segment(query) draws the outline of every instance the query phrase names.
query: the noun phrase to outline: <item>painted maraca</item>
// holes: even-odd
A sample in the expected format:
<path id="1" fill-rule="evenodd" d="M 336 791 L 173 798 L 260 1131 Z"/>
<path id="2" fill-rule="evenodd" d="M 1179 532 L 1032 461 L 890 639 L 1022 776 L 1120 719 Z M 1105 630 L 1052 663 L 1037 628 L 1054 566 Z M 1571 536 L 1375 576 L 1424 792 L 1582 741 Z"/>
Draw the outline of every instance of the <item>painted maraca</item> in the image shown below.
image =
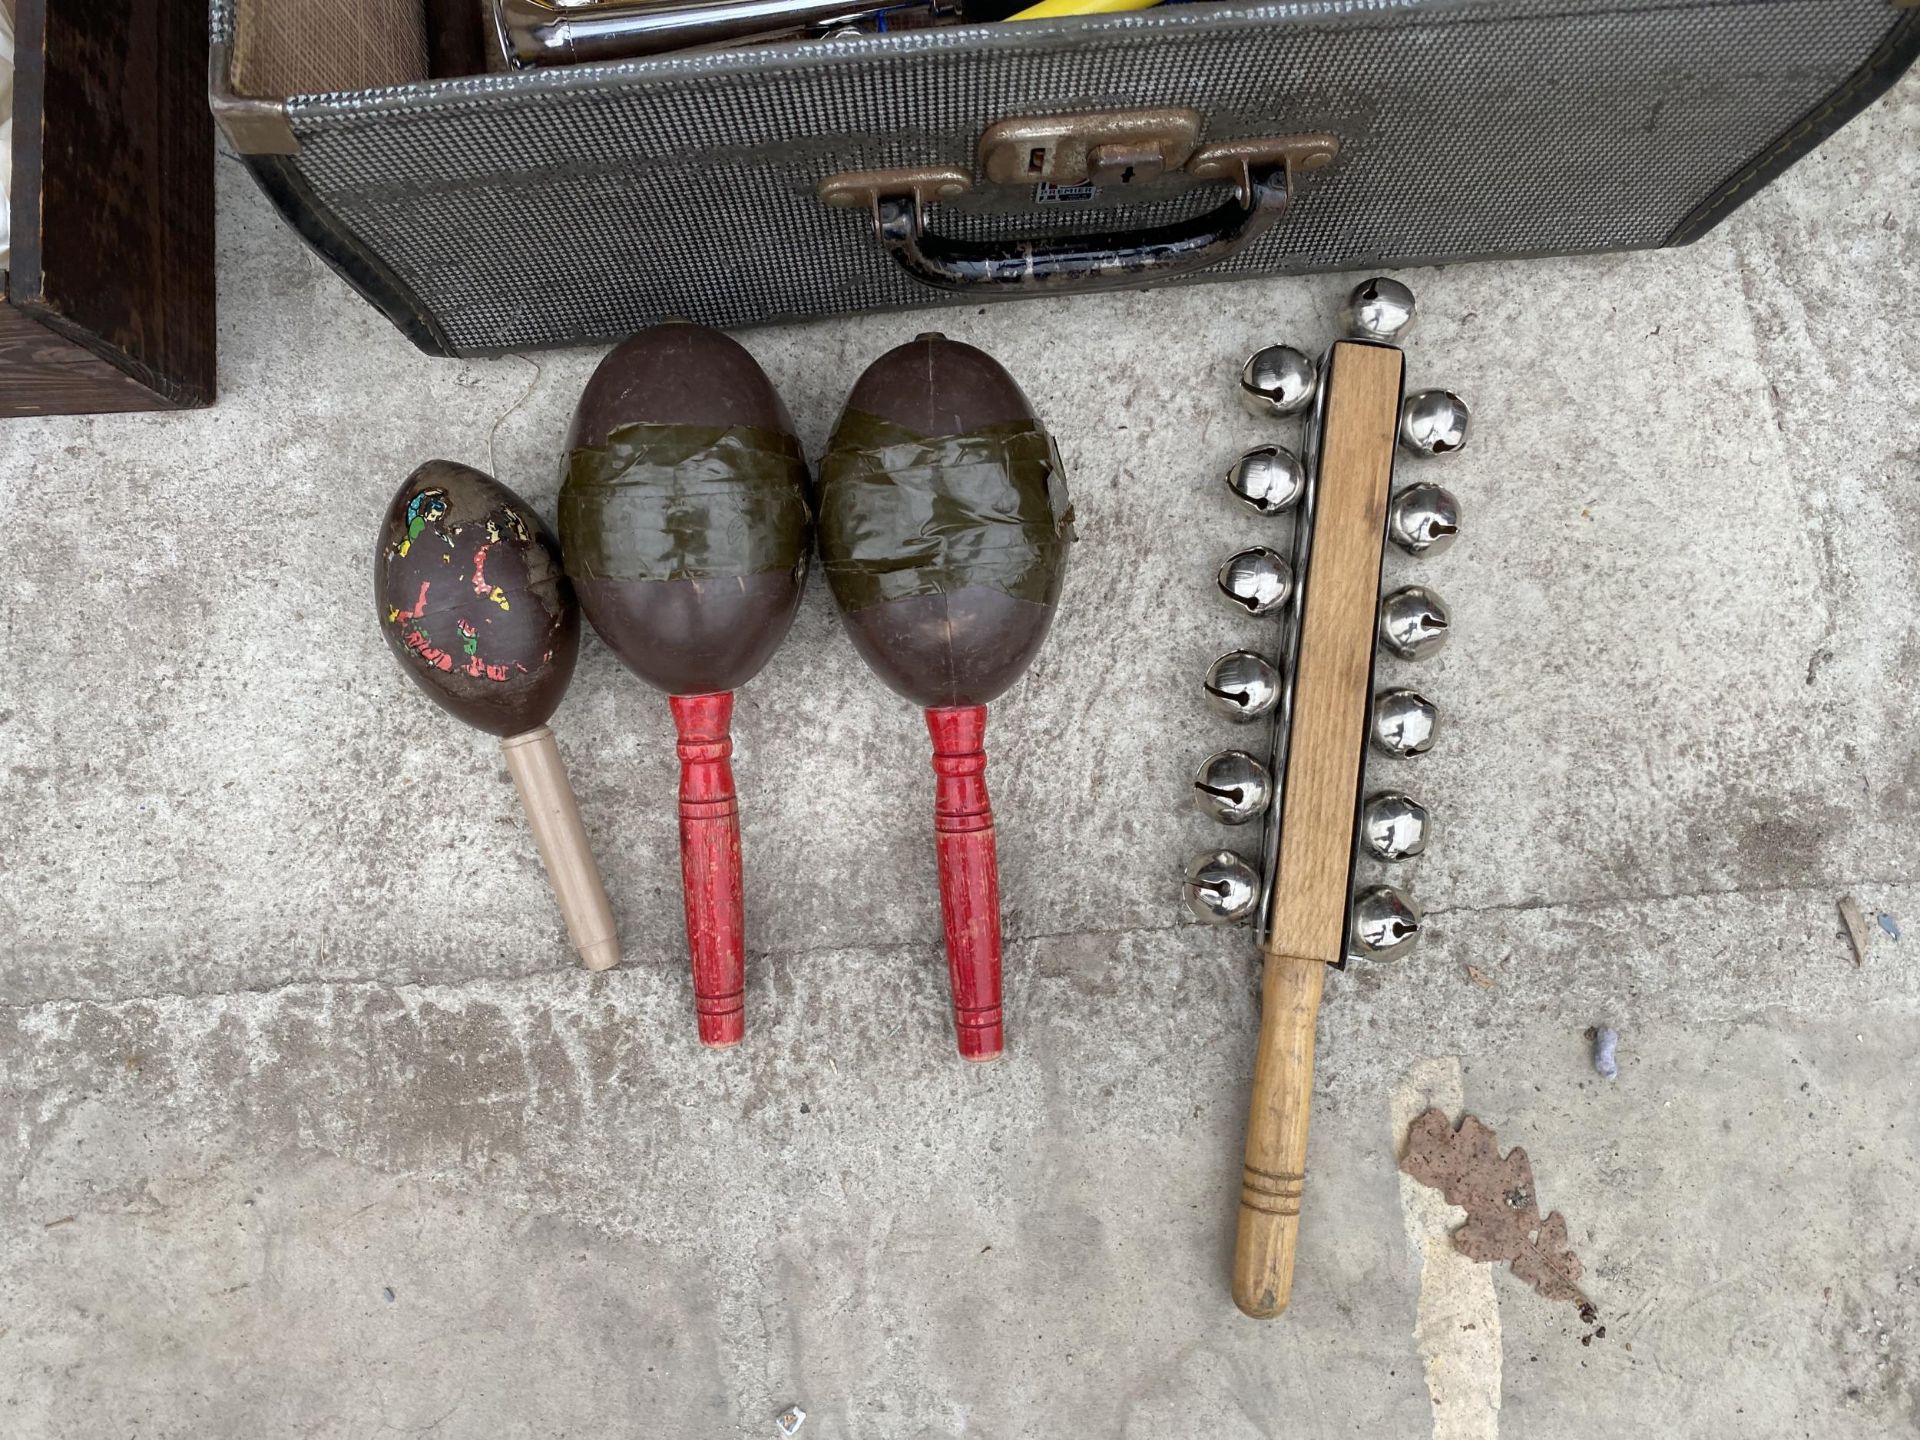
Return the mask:
<path id="1" fill-rule="evenodd" d="M 566 568 L 593 628 L 634 674 L 668 694 L 681 764 L 679 807 L 685 912 L 700 1040 L 711 1047 L 736 1044 L 744 1037 L 744 938 L 739 825 L 730 760 L 732 691 L 756 675 L 784 638 L 797 610 L 812 544 L 807 467 L 787 411 L 765 374 L 745 349 L 717 331 L 671 322 L 633 336 L 603 359 L 579 400 L 568 439 L 559 526 Z"/>
<path id="2" fill-rule="evenodd" d="M 548 720 L 560 703 L 574 671 L 579 639 L 579 607 L 561 566 L 559 543 L 534 510 L 512 491 L 476 469 L 435 459 L 420 466 L 400 488 L 386 514 L 375 554 L 375 589 L 382 631 L 403 669 L 435 701 L 464 722 L 502 738 L 502 749 L 574 946 L 590 969 L 608 969 L 620 959 L 612 914 Z"/>
<path id="3" fill-rule="evenodd" d="M 889 687 L 924 708 L 934 747 L 936 833 L 945 934 L 959 1051 L 969 1060 L 995 1059 L 1004 1047 L 997 865 L 985 770 L 986 706 L 1019 679 L 1046 637 L 1062 587 L 1072 528 L 1065 478 L 1052 442 L 1013 377 L 984 351 L 928 333 L 876 360 L 855 383 L 821 465 L 819 536 L 824 570 L 854 646 Z"/>

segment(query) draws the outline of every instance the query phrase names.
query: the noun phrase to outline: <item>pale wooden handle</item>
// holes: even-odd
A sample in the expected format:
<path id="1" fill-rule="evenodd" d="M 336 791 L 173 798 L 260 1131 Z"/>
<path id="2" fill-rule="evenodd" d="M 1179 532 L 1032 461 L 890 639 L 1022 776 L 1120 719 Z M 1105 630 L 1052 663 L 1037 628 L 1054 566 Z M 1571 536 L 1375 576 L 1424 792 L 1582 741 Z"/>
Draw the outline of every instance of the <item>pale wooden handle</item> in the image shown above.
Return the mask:
<path id="1" fill-rule="evenodd" d="M 1285 1309 L 1290 1298 L 1304 1182 L 1317 1013 L 1321 1000 L 1325 966 L 1321 961 L 1273 953 L 1266 960 L 1262 1018 L 1246 1146 L 1233 1281 L 1233 1297 L 1241 1310 L 1254 1318 L 1270 1318 Z"/>
<path id="2" fill-rule="evenodd" d="M 566 770 L 551 731 L 544 726 L 501 741 L 507 767 L 522 800 L 529 823 L 573 945 L 589 969 L 604 970 L 617 965 L 620 955 L 610 904 L 584 830 Z"/>

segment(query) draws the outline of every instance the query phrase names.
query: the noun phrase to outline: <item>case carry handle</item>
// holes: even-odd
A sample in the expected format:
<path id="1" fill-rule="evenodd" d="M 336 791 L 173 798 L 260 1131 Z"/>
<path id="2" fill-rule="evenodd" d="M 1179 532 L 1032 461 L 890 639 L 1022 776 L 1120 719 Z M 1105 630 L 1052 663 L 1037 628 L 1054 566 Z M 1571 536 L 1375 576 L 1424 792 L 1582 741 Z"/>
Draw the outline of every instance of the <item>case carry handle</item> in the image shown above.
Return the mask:
<path id="1" fill-rule="evenodd" d="M 1075 144 L 1074 122 L 1099 123 L 1101 137 L 1112 137 L 1118 117 L 1109 115 L 998 122 L 982 141 L 982 168 L 990 184 L 1033 184 L 1032 174 L 1011 172 L 1006 155 L 1038 138 L 1042 143 L 1021 152 L 1046 165 L 1041 181 L 1072 184 L 1100 178 L 1099 159 L 1107 146 L 1142 158 L 1147 175 L 1181 171 L 1198 180 L 1229 181 L 1237 192 L 1227 203 L 1200 215 L 1158 227 L 1021 240 L 968 241 L 934 233 L 927 210 L 974 188 L 971 173 L 948 167 L 842 173 L 821 182 L 818 193 L 829 206 L 867 209 L 876 241 L 904 272 L 923 285 L 943 291 L 997 294 L 1118 289 L 1170 278 L 1219 264 L 1256 242 L 1286 213 L 1300 172 L 1324 168 L 1339 150 L 1335 136 L 1316 134 L 1186 145 L 1165 138 L 1167 112 L 1135 112 L 1155 123 L 1154 144 Z M 1076 174 L 1091 164 L 1090 176 Z"/>

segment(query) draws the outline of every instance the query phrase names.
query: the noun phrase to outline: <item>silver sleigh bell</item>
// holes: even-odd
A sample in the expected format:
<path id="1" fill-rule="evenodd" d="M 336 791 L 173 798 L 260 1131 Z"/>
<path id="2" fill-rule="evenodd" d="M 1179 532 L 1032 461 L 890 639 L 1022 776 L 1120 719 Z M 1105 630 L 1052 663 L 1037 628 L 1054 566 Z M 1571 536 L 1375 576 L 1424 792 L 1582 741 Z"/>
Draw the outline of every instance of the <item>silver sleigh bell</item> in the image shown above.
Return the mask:
<path id="1" fill-rule="evenodd" d="M 1437 706 L 1415 691 L 1404 687 L 1382 691 L 1373 699 L 1370 740 L 1378 751 L 1397 758 L 1408 758 L 1424 754 L 1431 748 L 1438 722 Z"/>
<path id="2" fill-rule="evenodd" d="M 1315 361 L 1301 350 L 1276 344 L 1255 352 L 1244 365 L 1240 381 L 1242 403 L 1249 412 L 1262 417 L 1283 417 L 1298 414 L 1311 403 L 1318 382 Z"/>
<path id="3" fill-rule="evenodd" d="M 1400 958 L 1412 947 L 1420 929 L 1420 913 L 1412 900 L 1401 891 L 1387 886 L 1375 886 L 1361 891 L 1354 901 L 1350 932 L 1350 958 L 1384 961 Z"/>
<path id="4" fill-rule="evenodd" d="M 1252 615 L 1264 615 L 1283 605 L 1291 595 L 1293 584 L 1292 571 L 1280 554 L 1264 547 L 1254 547 L 1235 553 L 1222 566 L 1217 577 L 1220 590 Z"/>
<path id="5" fill-rule="evenodd" d="M 1402 408 L 1399 433 L 1400 444 L 1413 453 L 1429 456 L 1449 454 L 1460 449 L 1467 441 L 1470 417 L 1468 407 L 1459 396 L 1448 390 L 1433 389 L 1418 392 L 1408 397 Z"/>
<path id="6" fill-rule="evenodd" d="M 1301 462 L 1291 451 L 1279 446 L 1268 445 L 1251 450 L 1239 458 L 1227 472 L 1226 481 L 1234 495 L 1260 514 L 1271 516 L 1281 514 L 1297 504 L 1306 491 L 1306 476 Z"/>
<path id="7" fill-rule="evenodd" d="M 1185 900 L 1191 913 L 1206 923 L 1222 925 L 1237 923 L 1249 918 L 1260 902 L 1260 878 L 1249 864 L 1233 852 L 1222 850 L 1198 858 L 1187 869 L 1184 887 Z"/>
<path id="8" fill-rule="evenodd" d="M 1449 611 L 1439 597 L 1423 586 L 1413 585 L 1397 590 L 1386 597 L 1380 611 L 1380 638 L 1387 649 L 1400 658 L 1411 660 L 1425 659 L 1443 647 L 1448 637 L 1451 621 Z"/>
<path id="9" fill-rule="evenodd" d="M 1386 277 L 1376 277 L 1363 282 L 1352 291 L 1340 315 L 1343 332 L 1355 339 L 1378 342 L 1393 342 L 1410 326 L 1415 316 L 1416 306 L 1413 294 L 1404 284 Z"/>
<path id="10" fill-rule="evenodd" d="M 1193 779 L 1196 803 L 1200 811 L 1223 823 L 1233 825 L 1248 823 L 1266 810 L 1272 794 L 1272 784 L 1267 768 L 1253 756 L 1241 750 L 1225 750 L 1216 753 L 1203 762 Z"/>
<path id="11" fill-rule="evenodd" d="M 1449 548 L 1457 536 L 1460 520 L 1458 502 L 1450 492 L 1437 485 L 1421 483 L 1407 488 L 1394 497 L 1389 511 L 1388 534 L 1393 543 L 1408 554 L 1419 556 L 1437 556 Z"/>
<path id="12" fill-rule="evenodd" d="M 1281 689 L 1280 677 L 1274 666 L 1263 657 L 1251 651 L 1235 650 L 1222 655 L 1210 666 L 1204 681 L 1204 689 L 1215 708 L 1237 722 L 1250 722 L 1269 713 L 1278 701 Z"/>
<path id="13" fill-rule="evenodd" d="M 1419 855 L 1425 850 L 1430 826 L 1430 816 L 1426 808 L 1405 794 L 1397 791 L 1386 791 L 1369 796 L 1363 804 L 1361 819 L 1361 840 L 1366 851 L 1376 859 L 1397 862 Z"/>

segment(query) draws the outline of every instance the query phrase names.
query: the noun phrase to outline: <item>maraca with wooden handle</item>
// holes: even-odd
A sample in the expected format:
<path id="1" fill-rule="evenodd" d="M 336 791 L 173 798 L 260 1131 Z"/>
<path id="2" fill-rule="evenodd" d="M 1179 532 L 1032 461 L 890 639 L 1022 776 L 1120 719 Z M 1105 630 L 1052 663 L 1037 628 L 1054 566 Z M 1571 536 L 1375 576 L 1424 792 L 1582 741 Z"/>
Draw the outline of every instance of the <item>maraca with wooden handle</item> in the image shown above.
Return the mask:
<path id="1" fill-rule="evenodd" d="M 575 666 L 579 637 L 579 607 L 561 565 L 559 543 L 534 510 L 512 491 L 481 472 L 453 462 L 436 459 L 421 465 L 400 488 L 386 513 L 375 554 L 375 589 L 382 631 L 403 669 L 435 701 L 464 722 L 501 738 L 503 752 L 575 948 L 590 969 L 605 970 L 620 960 L 612 914 L 553 735 L 546 724 L 564 696 Z"/>
<path id="2" fill-rule="evenodd" d="M 744 948 L 743 883 L 737 800 L 730 762 L 733 691 L 757 674 L 784 638 L 797 611 L 812 546 L 807 466 L 787 411 L 764 372 L 741 345 L 712 329 L 671 322 L 634 335 L 603 359 L 579 400 L 568 437 L 559 526 L 566 567 L 593 628 L 632 672 L 669 696 L 681 764 L 679 807 L 684 906 L 700 1040 L 708 1046 L 731 1046 L 744 1038 Z"/>
<path id="3" fill-rule="evenodd" d="M 855 383 L 821 464 L 819 537 L 824 569 L 853 645 L 889 687 L 925 709 L 936 771 L 935 825 L 946 945 L 959 1052 L 967 1060 L 993 1060 L 1004 1050 L 997 860 L 985 774 L 986 707 L 1023 674 L 1048 634 L 1063 583 L 1072 526 L 1065 477 L 1051 439 L 1011 375 L 986 353 L 936 334 L 924 334 L 876 360 Z"/>

